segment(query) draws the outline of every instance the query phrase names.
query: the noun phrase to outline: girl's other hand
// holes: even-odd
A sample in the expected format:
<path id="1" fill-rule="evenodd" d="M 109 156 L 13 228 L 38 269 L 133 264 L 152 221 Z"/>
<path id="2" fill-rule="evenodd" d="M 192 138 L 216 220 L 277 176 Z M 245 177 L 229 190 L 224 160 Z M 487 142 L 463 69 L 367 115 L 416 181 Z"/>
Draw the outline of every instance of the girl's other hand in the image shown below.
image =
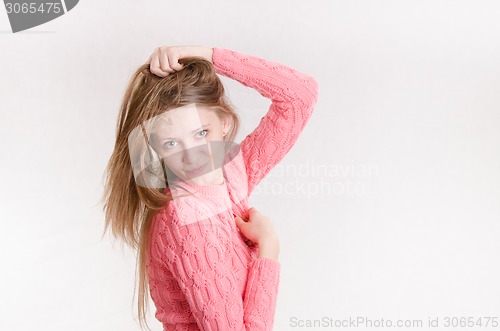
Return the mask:
<path id="1" fill-rule="evenodd" d="M 259 249 L 259 257 L 267 257 L 277 259 L 279 252 L 279 240 L 275 230 L 269 218 L 262 214 L 253 207 L 248 210 L 248 221 L 245 221 L 238 216 L 235 215 L 236 224 L 242 233 L 251 243 L 246 242 L 251 246 L 257 245 Z"/>
<path id="2" fill-rule="evenodd" d="M 212 48 L 201 46 L 163 46 L 155 48 L 155 49 L 148 59 L 146 63 L 150 65 L 150 72 L 160 77 L 164 77 L 171 73 L 182 69 L 183 65 L 178 62 L 181 59 L 188 57 L 201 57 L 212 63 L 212 58 L 213 52 Z"/>

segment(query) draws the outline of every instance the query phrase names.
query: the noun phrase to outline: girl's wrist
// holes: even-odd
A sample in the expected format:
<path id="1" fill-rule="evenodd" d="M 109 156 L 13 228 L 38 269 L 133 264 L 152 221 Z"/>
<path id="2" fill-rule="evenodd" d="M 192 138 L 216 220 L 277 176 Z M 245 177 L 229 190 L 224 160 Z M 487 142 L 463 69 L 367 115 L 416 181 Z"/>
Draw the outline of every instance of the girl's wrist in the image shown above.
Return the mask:
<path id="1" fill-rule="evenodd" d="M 181 48 L 180 49 L 181 55 L 182 53 L 181 58 L 189 57 L 193 56 L 194 57 L 201 57 L 211 63 L 213 63 L 213 49 L 210 47 L 194 45 L 190 45 L 188 46 L 177 46 Z"/>
<path id="2" fill-rule="evenodd" d="M 207 49 L 207 53 L 206 51 L 207 55 L 205 56 L 207 56 L 207 60 L 211 62 L 213 65 L 213 48 L 208 47 Z"/>
<path id="3" fill-rule="evenodd" d="M 258 257 L 261 258 L 269 258 L 274 260 L 278 260 L 280 249 L 279 241 L 275 238 L 269 238 L 258 243 Z"/>
<path id="4" fill-rule="evenodd" d="M 202 57 L 209 61 L 209 62 L 213 63 L 213 48 L 210 47 L 200 46 L 198 51 Z"/>

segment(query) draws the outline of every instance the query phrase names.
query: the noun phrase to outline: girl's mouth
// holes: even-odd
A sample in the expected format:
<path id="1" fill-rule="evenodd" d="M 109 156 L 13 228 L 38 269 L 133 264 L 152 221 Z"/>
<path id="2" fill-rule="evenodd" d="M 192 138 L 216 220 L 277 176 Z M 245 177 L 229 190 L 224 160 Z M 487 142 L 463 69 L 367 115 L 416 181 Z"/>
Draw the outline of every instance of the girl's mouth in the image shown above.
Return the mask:
<path id="1" fill-rule="evenodd" d="M 187 171 L 185 172 L 191 176 L 196 176 L 202 174 L 205 169 L 207 164 L 205 164 L 201 166 L 188 171 L 189 170 L 185 170 Z"/>

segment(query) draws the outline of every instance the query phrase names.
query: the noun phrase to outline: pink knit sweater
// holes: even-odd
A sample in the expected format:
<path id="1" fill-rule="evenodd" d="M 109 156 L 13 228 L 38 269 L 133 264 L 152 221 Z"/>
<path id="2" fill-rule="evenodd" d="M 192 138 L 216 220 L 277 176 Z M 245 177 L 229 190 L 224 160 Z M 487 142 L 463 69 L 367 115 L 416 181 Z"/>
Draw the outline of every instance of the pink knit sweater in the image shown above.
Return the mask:
<path id="1" fill-rule="evenodd" d="M 225 49 L 213 48 L 213 64 L 217 73 L 238 81 L 243 85 L 253 88 L 272 101 L 269 110 L 252 133 L 247 135 L 235 151 L 236 156 L 223 166 L 224 182 L 220 185 L 196 186 L 183 183 L 184 187 L 196 192 L 194 196 L 176 198 L 167 204 L 153 219 L 150 248 L 147 267 L 151 297 L 157 309 L 155 316 L 163 324 L 164 330 L 250 330 L 255 331 L 272 330 L 279 284 L 280 266 L 278 261 L 266 258 L 257 258 L 257 248 L 246 246 L 243 236 L 235 224 L 233 213 L 247 219 L 248 198 L 254 188 L 285 155 L 294 144 L 310 117 L 317 99 L 318 86 L 314 78 L 275 62 Z M 176 196 L 184 193 L 170 187 L 167 191 Z"/>

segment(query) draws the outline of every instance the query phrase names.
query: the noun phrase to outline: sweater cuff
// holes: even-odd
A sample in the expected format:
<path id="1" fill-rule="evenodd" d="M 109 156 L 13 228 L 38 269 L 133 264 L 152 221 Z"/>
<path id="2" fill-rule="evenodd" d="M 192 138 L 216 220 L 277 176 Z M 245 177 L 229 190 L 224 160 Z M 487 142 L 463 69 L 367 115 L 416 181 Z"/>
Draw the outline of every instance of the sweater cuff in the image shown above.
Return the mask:
<path id="1" fill-rule="evenodd" d="M 253 293 L 253 290 L 257 290 L 259 286 L 264 286 L 267 288 L 277 288 L 279 283 L 280 269 L 280 265 L 279 261 L 273 259 L 267 258 L 256 258 L 250 262 L 249 270 L 252 270 L 249 274 L 249 293 Z"/>
<path id="2" fill-rule="evenodd" d="M 233 71 L 236 63 L 238 66 L 242 65 L 238 61 L 245 57 L 245 56 L 229 49 L 214 47 L 212 49 L 212 63 L 215 69 L 216 73 L 232 78 L 234 75 Z"/>
<path id="3" fill-rule="evenodd" d="M 212 50 L 212 63 L 216 70 L 217 73 L 218 71 L 219 67 L 220 69 L 221 58 L 223 58 L 224 49 L 216 48 L 218 47 L 213 47 Z"/>

